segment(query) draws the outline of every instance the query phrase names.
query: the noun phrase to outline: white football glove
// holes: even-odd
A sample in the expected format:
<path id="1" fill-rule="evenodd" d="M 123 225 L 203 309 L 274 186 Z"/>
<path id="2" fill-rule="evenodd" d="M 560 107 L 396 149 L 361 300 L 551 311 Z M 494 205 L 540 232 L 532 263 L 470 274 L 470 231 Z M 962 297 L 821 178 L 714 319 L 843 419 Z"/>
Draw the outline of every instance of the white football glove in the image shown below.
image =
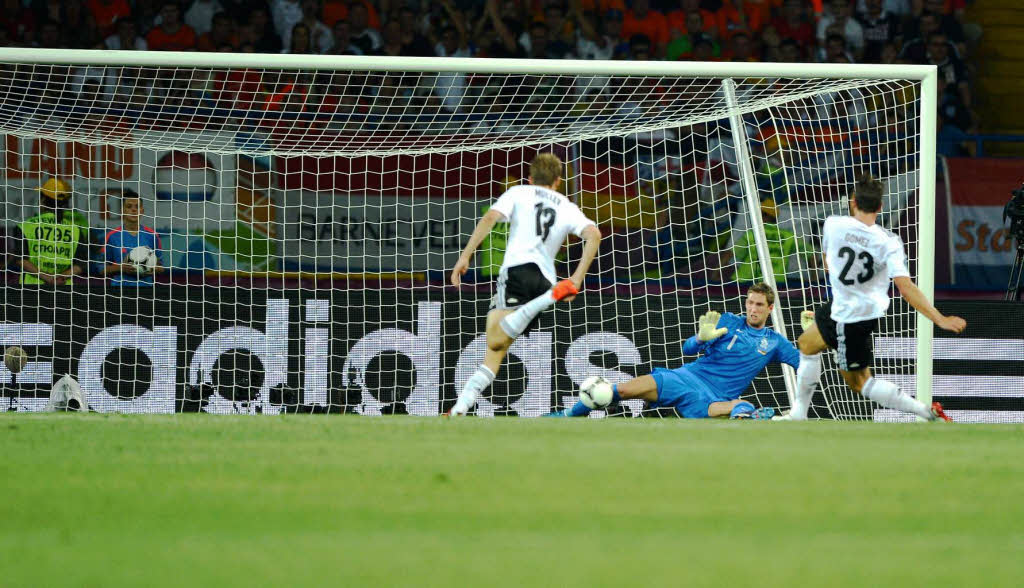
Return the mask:
<path id="1" fill-rule="evenodd" d="M 815 315 L 814 311 L 810 310 L 804 310 L 801 314 L 800 320 L 803 331 L 808 330 L 811 326 L 815 324 Z"/>
<path id="2" fill-rule="evenodd" d="M 702 342 L 706 342 L 714 340 L 729 332 L 727 328 L 716 328 L 720 318 L 720 313 L 715 311 L 709 311 L 699 318 L 698 340 Z"/>

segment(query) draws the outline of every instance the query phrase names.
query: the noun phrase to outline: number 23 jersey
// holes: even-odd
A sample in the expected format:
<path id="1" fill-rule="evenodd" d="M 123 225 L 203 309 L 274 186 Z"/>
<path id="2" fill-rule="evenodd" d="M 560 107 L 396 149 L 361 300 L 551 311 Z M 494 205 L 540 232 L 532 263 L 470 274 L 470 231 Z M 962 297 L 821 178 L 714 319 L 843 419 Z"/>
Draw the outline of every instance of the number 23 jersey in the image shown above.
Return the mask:
<path id="1" fill-rule="evenodd" d="M 903 243 L 899 236 L 878 225 L 867 225 L 850 216 L 829 216 L 823 226 L 822 246 L 826 259 L 830 283 L 833 293 L 831 318 L 837 322 L 850 323 L 884 317 L 890 304 L 889 294 L 890 279 L 909 275 Z"/>
<path id="2" fill-rule="evenodd" d="M 501 270 L 504 275 L 507 268 L 534 262 L 551 283 L 557 282 L 554 260 L 569 232 L 581 237 L 584 229 L 594 223 L 585 216 L 574 203 L 560 193 L 540 186 L 523 185 L 510 188 L 490 208 L 503 214 L 510 223 L 509 236 Z"/>

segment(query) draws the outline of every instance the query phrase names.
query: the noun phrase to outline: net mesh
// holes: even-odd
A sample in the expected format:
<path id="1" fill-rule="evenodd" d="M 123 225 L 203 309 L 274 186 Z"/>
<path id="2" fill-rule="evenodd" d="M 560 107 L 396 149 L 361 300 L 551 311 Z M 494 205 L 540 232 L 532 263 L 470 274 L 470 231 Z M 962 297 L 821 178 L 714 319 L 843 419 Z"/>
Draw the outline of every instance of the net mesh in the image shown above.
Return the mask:
<path id="1" fill-rule="evenodd" d="M 482 245 L 463 289 L 446 287 L 447 276 L 481 213 L 509 186 L 526 182 L 528 163 L 537 152 L 552 151 L 565 161 L 565 190 L 606 234 L 582 296 L 541 316 L 541 328 L 520 339 L 478 413 L 536 415 L 574 402 L 576 385 L 591 374 L 618 381 L 695 360 L 680 349 L 707 309 L 742 314 L 745 286 L 761 277 L 747 206 L 760 207 L 789 335 L 799 333 L 799 310 L 820 304 L 827 294 L 820 259 L 820 227 L 827 215 L 843 212 L 843 200 L 858 173 L 870 170 L 890 187 L 881 223 L 903 237 L 916 276 L 917 250 L 918 83 L 905 80 L 746 78 L 735 81 L 758 194 L 744 197 L 722 78 L 479 74 L 455 73 L 11 64 L 0 66 L 0 130 L 6 135 L 4 204 L 6 279 L 2 344 L 24 346 L 32 360 L 20 375 L 0 372 L 11 407 L 42 409 L 57 375 L 73 374 L 96 410 L 136 411 L 438 413 L 449 407 L 483 355 L 484 320 L 505 246 L 502 225 Z M 70 286 L 22 284 L 26 222 L 51 203 L 39 188 L 53 176 L 65 181 L 72 196 L 62 204 L 83 230 L 74 262 L 82 271 Z M 119 285 L 114 278 L 138 276 L 109 268 L 139 242 L 120 233 L 125 189 L 141 195 L 141 223 L 157 237 L 162 269 L 152 286 Z M 829 363 L 812 411 L 825 418 L 870 418 L 874 407 L 848 394 Z M 747 396 L 760 406 L 788 407 L 781 371 L 775 365 L 754 382 Z M 914 337 L 914 315 L 895 303 L 879 336 Z M 915 373 L 912 360 L 879 356 L 877 370 L 907 380 Z M 581 243 L 569 242 L 558 260 L 559 275 L 567 275 L 581 254 Z M 656 414 L 631 401 L 612 414 Z"/>

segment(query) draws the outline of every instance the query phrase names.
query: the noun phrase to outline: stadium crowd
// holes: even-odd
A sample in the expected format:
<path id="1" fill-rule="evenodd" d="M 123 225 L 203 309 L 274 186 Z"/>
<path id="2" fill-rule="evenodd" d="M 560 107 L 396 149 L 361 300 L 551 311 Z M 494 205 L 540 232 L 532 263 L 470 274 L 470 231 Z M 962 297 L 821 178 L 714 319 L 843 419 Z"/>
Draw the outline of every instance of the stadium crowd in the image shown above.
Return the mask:
<path id="1" fill-rule="evenodd" d="M 940 66 L 940 154 L 963 154 L 962 135 L 977 128 L 971 89 L 971 47 L 979 29 L 964 22 L 965 0 L 453 0 L 270 0 L 194 0 L 188 3 L 154 0 L 6 0 L 0 45 L 33 47 L 353 55 L 797 62 L 928 63 Z M 206 80 L 198 72 L 175 68 L 81 67 L 62 72 L 55 68 L 19 68 L 10 77 L 10 97 L 24 96 L 23 111 L 35 116 L 43 105 L 95 110 L 160 108 L 161 114 L 179 112 L 185 125 L 235 120 L 265 126 L 294 112 L 334 130 L 368 134 L 413 131 L 499 133 L 514 119 L 562 102 L 558 79 L 544 92 L 538 79 L 507 80 L 494 96 L 488 78 L 452 74 L 415 80 L 393 74 L 372 77 L 333 72 L 218 71 Z M 725 162 L 729 140 L 720 123 L 710 122 L 683 128 L 656 146 L 583 144 L 584 156 L 614 164 L 628 153 L 640 170 L 640 181 L 669 177 L 668 186 L 640 182 L 646 193 L 659 196 L 657 230 L 643 232 L 641 247 L 635 227 L 617 227 L 598 257 L 597 272 L 638 276 L 628 268 L 659 266 L 645 277 L 695 275 L 715 281 L 760 279 L 749 237 L 727 230 L 742 214 L 737 181 L 726 194 L 723 180 L 736 174 Z M 865 99 L 853 90 L 792 107 L 790 132 L 750 115 L 764 223 L 776 230 L 776 207 L 790 197 L 816 199 L 800 192 L 807 186 L 838 185 L 850 179 L 835 176 L 835 171 L 867 170 L 888 178 L 914 171 L 913 115 L 895 90 L 871 113 L 852 109 Z M 797 242 L 792 232 L 778 229 L 773 259 L 780 281 L 799 279 L 784 268 Z M 701 170 L 704 190 L 684 189 L 680 181 L 692 166 Z M 465 114 L 453 127 L 432 126 L 446 110 L 450 120 Z M 793 162 L 781 165 L 786 138 L 808 142 L 787 146 Z M 834 140 L 838 148 L 831 160 L 818 152 Z M 556 119 L 555 114 L 530 122 L 535 130 Z M 589 93 L 592 88 L 573 81 L 567 91 Z M 597 92 L 635 91 L 627 86 Z M 664 167 L 645 175 L 643 168 Z M 628 107 L 628 99 L 611 102 Z"/>
<path id="2" fill-rule="evenodd" d="M 967 133 L 976 127 L 970 80 L 970 40 L 978 35 L 978 27 L 963 23 L 966 0 L 485 0 L 374 0 L 191 0 L 5 0 L 0 45 L 49 48 L 209 51 L 310 54 L 666 60 L 897 63 L 937 64 L 942 74 L 942 110 L 944 123 Z M 288 93 L 254 80 L 235 80 L 244 107 L 279 105 Z M 82 71 L 76 87 L 85 94 L 91 90 L 87 72 Z M 443 98 L 455 110 L 459 93 L 449 88 Z"/>

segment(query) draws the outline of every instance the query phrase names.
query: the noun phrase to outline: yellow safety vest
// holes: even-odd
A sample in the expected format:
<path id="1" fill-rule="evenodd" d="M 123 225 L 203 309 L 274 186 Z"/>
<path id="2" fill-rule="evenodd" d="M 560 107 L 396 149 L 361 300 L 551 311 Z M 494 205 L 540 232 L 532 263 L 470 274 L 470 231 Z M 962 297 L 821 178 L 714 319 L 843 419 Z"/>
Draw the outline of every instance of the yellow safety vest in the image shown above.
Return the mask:
<path id="1" fill-rule="evenodd" d="M 18 224 L 28 244 L 28 258 L 43 274 L 59 274 L 68 270 L 74 262 L 74 256 L 81 238 L 81 227 L 72 220 L 72 215 L 66 214 L 63 221 L 58 222 L 56 213 L 42 213 Z M 35 275 L 23 272 L 21 278 L 21 284 L 40 284 L 45 283 Z"/>

